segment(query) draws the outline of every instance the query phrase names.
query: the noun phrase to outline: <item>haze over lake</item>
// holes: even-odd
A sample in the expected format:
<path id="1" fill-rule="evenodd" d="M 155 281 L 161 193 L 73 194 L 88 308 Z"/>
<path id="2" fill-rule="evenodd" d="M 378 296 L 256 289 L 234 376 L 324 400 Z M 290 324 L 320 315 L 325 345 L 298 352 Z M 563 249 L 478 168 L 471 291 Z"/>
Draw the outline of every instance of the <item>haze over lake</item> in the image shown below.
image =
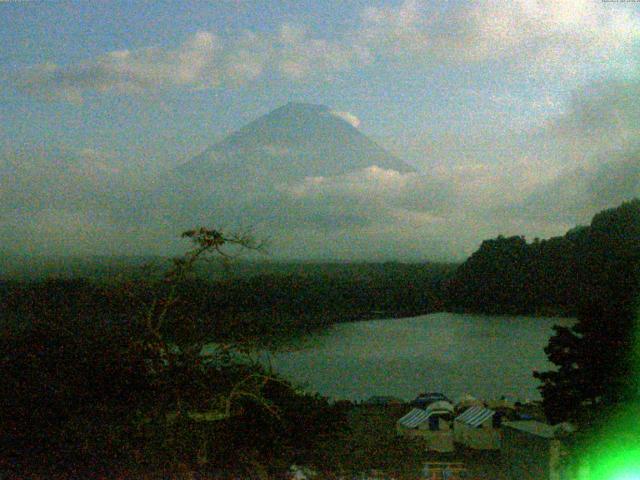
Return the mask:
<path id="1" fill-rule="evenodd" d="M 392 395 L 408 400 L 425 391 L 439 391 L 455 399 L 466 393 L 486 400 L 506 395 L 524 400 L 540 398 L 536 387 L 540 383 L 531 376 L 534 369 L 547 370 L 553 366 L 547 361 L 544 350 L 552 333 L 553 325 L 571 325 L 575 320 L 564 318 L 553 318 L 473 315 L 448 313 L 437 313 L 418 317 L 390 320 L 376 320 L 337 324 L 325 333 L 314 336 L 299 349 L 269 354 L 270 361 L 276 371 L 298 384 L 306 384 L 305 388 L 336 399 L 362 400 L 374 395 Z"/>

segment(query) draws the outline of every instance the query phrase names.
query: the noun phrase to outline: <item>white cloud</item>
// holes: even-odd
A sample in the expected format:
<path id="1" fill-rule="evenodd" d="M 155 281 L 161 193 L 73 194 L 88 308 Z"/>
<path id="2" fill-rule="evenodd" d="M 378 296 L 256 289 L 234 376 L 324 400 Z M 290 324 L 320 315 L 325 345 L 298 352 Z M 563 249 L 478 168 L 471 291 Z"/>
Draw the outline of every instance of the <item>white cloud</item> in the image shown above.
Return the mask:
<path id="1" fill-rule="evenodd" d="M 50 100 L 61 100 L 80 104 L 87 92 L 133 94 L 150 90 L 177 87 L 192 89 L 214 88 L 223 86 L 234 87 L 256 80 L 268 69 L 277 71 L 287 79 L 297 81 L 313 76 L 328 78 L 337 73 L 349 70 L 359 58 L 359 50 L 341 43 L 308 35 L 304 27 L 285 23 L 274 36 L 245 31 L 233 38 L 223 39 L 209 32 L 201 31 L 192 35 L 176 48 L 151 47 L 134 50 L 117 50 L 83 62 L 67 65 L 48 63 L 36 65 L 23 71 L 17 78 L 17 84 L 25 92 Z"/>
<path id="2" fill-rule="evenodd" d="M 62 66 L 50 63 L 36 66 L 28 70 L 21 79 L 21 88 L 27 92 L 53 100 L 65 100 L 75 103 L 82 102 L 84 92 L 91 91 L 102 93 L 138 93 L 147 89 L 181 85 L 196 86 L 202 82 L 218 83 L 217 74 L 214 67 L 214 61 L 219 48 L 219 40 L 213 34 L 199 31 L 174 50 L 153 47 L 136 50 L 120 50 L 111 52 L 92 60 L 66 66 Z"/>
<path id="3" fill-rule="evenodd" d="M 256 80 L 267 71 L 278 72 L 284 80 L 301 81 L 312 77 L 327 79 L 377 61 L 402 61 L 409 68 L 436 63 L 476 63 L 497 59 L 517 73 L 528 72 L 578 77 L 591 69 L 601 70 L 614 67 L 631 72 L 638 63 L 631 53 L 640 37 L 640 17 L 628 7 L 595 0 L 484 0 L 443 8 L 430 2 L 415 0 L 406 0 L 399 5 L 364 9 L 361 13 L 360 23 L 342 36 L 323 38 L 313 35 L 303 25 L 283 23 L 275 33 L 241 32 L 234 37 L 222 38 L 210 32 L 198 31 L 175 48 L 153 47 L 131 50 L 118 50 L 75 64 L 61 65 L 51 62 L 34 66 L 19 75 L 18 84 L 25 91 L 45 98 L 80 103 L 86 92 L 133 94 L 152 89 L 174 87 L 194 89 L 236 86 Z"/>
<path id="4" fill-rule="evenodd" d="M 360 34 L 364 40 L 374 47 L 381 48 L 393 54 L 400 55 L 406 52 L 412 52 L 423 51 L 431 47 L 436 37 L 433 27 L 435 26 L 434 19 L 429 19 L 429 4 L 417 0 L 406 0 L 397 7 L 382 7 L 365 9 L 362 14 L 362 21 Z"/>
<path id="5" fill-rule="evenodd" d="M 223 73 L 226 78 L 226 83 L 233 85 L 239 85 L 256 80 L 264 71 L 270 59 L 273 55 L 273 46 L 267 37 L 249 31 L 245 31 L 237 38 L 232 41 L 226 48 L 223 55 Z"/>
<path id="6" fill-rule="evenodd" d="M 18 80 L 19 87 L 26 92 L 51 100 L 62 100 L 80 104 L 86 92 L 135 94 L 146 91 L 174 87 L 197 89 L 217 87 L 223 85 L 234 86 L 256 79 L 262 72 L 269 55 L 269 48 L 262 37 L 248 33 L 227 44 L 211 32 L 201 31 L 191 36 L 175 49 L 152 47 L 133 50 L 117 50 L 84 62 L 63 66 L 47 62 L 25 70 Z"/>
<path id="7" fill-rule="evenodd" d="M 488 0 L 476 4 L 461 17 L 467 36 L 465 51 L 469 60 L 483 60 L 487 58 L 503 57 L 514 62 L 519 67 L 525 66 L 545 72 L 563 72 L 567 76 L 577 75 L 584 66 L 597 62 L 607 64 L 614 62 L 612 56 L 630 46 L 640 37 L 640 19 L 628 9 L 614 6 L 598 0 L 517 0 L 506 2 L 495 0 Z"/>
<path id="8" fill-rule="evenodd" d="M 491 220 L 486 224 L 495 228 L 507 221 L 526 223 L 525 228 L 535 236 L 545 237 L 545 232 L 556 235 L 577 224 L 587 222 L 597 211 L 615 206 L 631 197 L 640 195 L 640 83 L 610 81 L 591 84 L 576 92 L 573 98 L 542 124 L 522 131 L 506 130 L 497 135 L 496 128 L 479 126 L 464 132 L 456 131 L 449 135 L 426 135 L 414 149 L 415 163 L 429 169 L 429 174 L 452 187 L 460 209 L 466 213 L 484 211 L 481 215 Z M 557 109 L 552 100 L 543 100 L 542 108 Z"/>
<path id="9" fill-rule="evenodd" d="M 361 195 L 379 198 L 381 194 L 391 191 L 399 191 L 420 177 L 417 173 L 401 173 L 394 170 L 387 170 L 376 166 L 372 166 L 367 168 L 348 173 L 344 175 L 328 177 L 306 177 L 303 181 L 289 185 L 285 185 L 280 188 L 298 197 L 309 197 L 330 194 L 338 194 Z"/>
<path id="10" fill-rule="evenodd" d="M 605 82 L 590 85 L 576 94 L 564 115 L 550 121 L 538 134 L 545 141 L 556 146 L 557 175 L 550 181 L 540 185 L 522 203 L 533 218 L 545 214 L 565 219 L 570 222 L 585 222 L 597 211 L 611 207 L 640 194 L 640 82 Z"/>
<path id="11" fill-rule="evenodd" d="M 419 212 L 429 212 L 435 215 L 450 211 L 456 200 L 450 185 L 435 178 L 415 173 L 403 173 L 374 166 L 337 176 L 325 177 L 307 177 L 302 181 L 278 186 L 278 190 L 287 195 L 294 201 L 306 201 L 309 206 L 311 201 L 319 210 L 325 205 L 343 205 L 343 209 L 348 210 L 352 206 L 359 206 L 361 214 L 364 206 L 366 207 L 368 221 L 377 221 L 386 218 L 381 212 L 396 209 Z"/>
<path id="12" fill-rule="evenodd" d="M 507 2 L 500 0 L 485 0 L 449 9 L 446 15 L 437 11 L 433 4 L 416 0 L 407 0 L 396 7 L 371 8 L 364 11 L 356 42 L 373 49 L 373 56 L 403 59 L 412 62 L 430 63 L 434 61 L 459 62 L 479 62 L 491 59 L 508 60 L 518 69 L 574 73 L 588 63 L 612 63 L 614 54 L 631 47 L 640 36 L 640 18 L 629 9 L 596 0 L 515 0 Z"/>
<path id="13" fill-rule="evenodd" d="M 342 111 L 330 111 L 331 114 L 344 120 L 350 124 L 355 128 L 358 128 L 361 122 L 359 118 L 353 114 L 348 112 Z"/>
<path id="14" fill-rule="evenodd" d="M 358 59 L 358 50 L 336 41 L 310 37 L 303 26 L 290 24 L 285 24 L 281 26 L 277 42 L 278 46 L 277 65 L 281 73 L 286 77 L 293 80 L 301 80 L 313 75 L 319 75 L 329 77 L 338 72 L 349 70 Z"/>

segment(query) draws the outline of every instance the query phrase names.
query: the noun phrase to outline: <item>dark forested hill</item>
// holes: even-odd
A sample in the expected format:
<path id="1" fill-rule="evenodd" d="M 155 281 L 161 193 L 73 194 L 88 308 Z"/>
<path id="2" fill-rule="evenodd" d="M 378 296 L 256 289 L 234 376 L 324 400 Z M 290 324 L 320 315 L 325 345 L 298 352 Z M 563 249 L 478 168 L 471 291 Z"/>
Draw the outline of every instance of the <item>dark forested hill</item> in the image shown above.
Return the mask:
<path id="1" fill-rule="evenodd" d="M 563 236 L 529 243 L 522 237 L 500 237 L 484 241 L 479 249 L 458 268 L 446 286 L 447 307 L 453 310 L 488 313 L 523 314 L 575 314 L 580 299 L 594 294 L 591 278 L 602 278 L 602 261 L 606 251 L 633 252 L 640 248 L 640 200 L 636 199 L 615 208 L 601 212 L 594 217 L 590 226 L 577 227 L 569 231 Z"/>

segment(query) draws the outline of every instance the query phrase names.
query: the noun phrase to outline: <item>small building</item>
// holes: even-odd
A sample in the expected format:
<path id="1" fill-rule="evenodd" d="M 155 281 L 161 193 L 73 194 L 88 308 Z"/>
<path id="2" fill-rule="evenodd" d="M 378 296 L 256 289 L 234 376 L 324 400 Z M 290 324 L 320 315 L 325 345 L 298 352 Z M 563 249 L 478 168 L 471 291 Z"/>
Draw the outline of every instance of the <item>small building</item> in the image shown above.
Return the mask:
<path id="1" fill-rule="evenodd" d="M 425 409 L 436 414 L 447 416 L 449 415 L 453 415 L 454 411 L 453 405 L 447 400 L 440 400 L 432 403 Z"/>
<path id="2" fill-rule="evenodd" d="M 429 418 L 429 414 L 426 410 L 414 408 L 411 411 L 399 419 L 396 424 L 398 434 L 405 434 L 410 430 L 428 429 L 428 425 L 426 423 Z"/>
<path id="3" fill-rule="evenodd" d="M 480 406 L 474 406 L 467 409 L 460 415 L 454 419 L 454 442 L 471 449 L 476 450 L 499 450 L 501 434 L 500 429 L 500 422 L 501 416 L 494 411 Z"/>
<path id="4" fill-rule="evenodd" d="M 424 440 L 426 449 L 439 452 L 450 452 L 454 451 L 452 422 L 453 416 L 453 407 L 449 402 L 443 401 L 438 401 L 431 404 L 428 408 L 424 409 L 414 408 L 407 414 L 398 420 L 396 424 L 396 430 L 399 435 Z"/>
<path id="5" fill-rule="evenodd" d="M 531 478 L 537 480 L 562 480 L 563 459 L 567 451 L 564 439 L 570 430 L 563 425 L 553 426 L 533 420 L 521 421 L 503 422 L 502 441 L 501 449 L 505 478 L 509 480 L 519 480 Z"/>

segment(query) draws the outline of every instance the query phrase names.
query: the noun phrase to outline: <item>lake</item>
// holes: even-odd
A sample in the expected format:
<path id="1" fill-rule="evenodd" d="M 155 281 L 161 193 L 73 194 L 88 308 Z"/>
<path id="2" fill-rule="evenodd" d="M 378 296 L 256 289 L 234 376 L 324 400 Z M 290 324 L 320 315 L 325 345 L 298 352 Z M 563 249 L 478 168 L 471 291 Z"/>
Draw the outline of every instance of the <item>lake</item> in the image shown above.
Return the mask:
<path id="1" fill-rule="evenodd" d="M 536 388 L 539 382 L 531 376 L 534 369 L 545 370 L 551 367 L 543 350 L 553 332 L 551 327 L 556 324 L 570 326 L 575 320 L 562 318 L 491 316 L 445 313 L 437 313 L 411 318 L 366 321 L 338 324 L 327 331 L 307 338 L 301 345 L 290 350 L 265 354 L 276 372 L 308 390 L 337 399 L 363 400 L 373 395 L 391 395 L 410 400 L 420 392 L 439 391 L 455 399 L 467 393 L 479 398 L 492 399 L 505 395 L 521 400 L 541 398 Z"/>

